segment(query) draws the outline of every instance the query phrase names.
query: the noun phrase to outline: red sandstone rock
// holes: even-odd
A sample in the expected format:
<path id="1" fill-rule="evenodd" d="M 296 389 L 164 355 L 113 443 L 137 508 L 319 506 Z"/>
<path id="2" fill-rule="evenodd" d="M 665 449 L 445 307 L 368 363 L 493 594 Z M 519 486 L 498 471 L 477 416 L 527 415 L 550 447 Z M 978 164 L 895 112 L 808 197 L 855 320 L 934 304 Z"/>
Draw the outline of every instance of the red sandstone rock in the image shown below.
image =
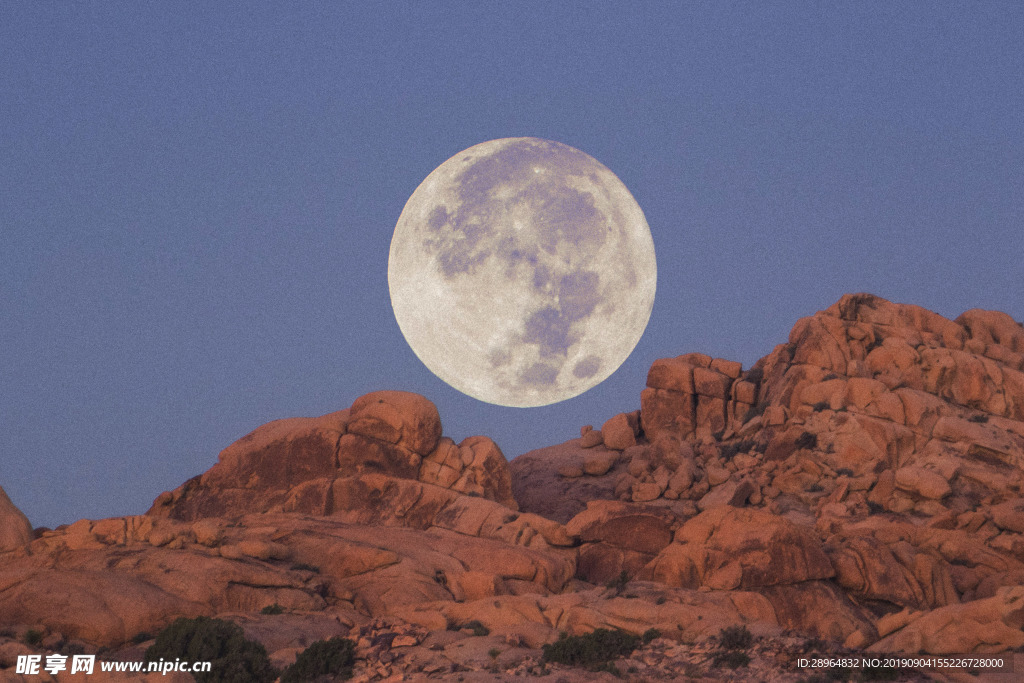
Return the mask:
<path id="1" fill-rule="evenodd" d="M 603 437 L 604 445 L 611 449 L 622 451 L 636 444 L 636 417 L 631 421 L 628 415 L 621 413 L 607 420 L 602 426 L 600 431 Z"/>
<path id="2" fill-rule="evenodd" d="M 434 404 L 418 394 L 398 391 L 379 391 L 362 396 L 355 401 L 350 410 L 349 433 L 357 434 L 400 445 L 422 456 L 431 452 L 436 446 L 441 434 L 441 422 Z"/>
<path id="3" fill-rule="evenodd" d="M 949 654 L 983 654 L 1004 652 L 1024 645 L 1024 587 L 1016 586 L 1002 589 L 993 597 L 962 604 L 943 607 L 922 615 L 894 633 L 870 645 L 869 650 L 883 653 L 906 652 L 940 655 Z"/>
<path id="4" fill-rule="evenodd" d="M 472 437 L 459 444 L 442 437 L 436 410 L 427 399 L 402 392 L 379 392 L 359 398 L 348 412 L 270 423 L 228 447 L 210 471 L 159 497 L 149 515 L 79 522 L 31 537 L 24 517 L 1 514 L 0 552 L 0 628 L 42 628 L 53 643 L 65 637 L 116 647 L 142 629 L 152 633 L 181 613 L 230 615 L 274 649 L 275 661 L 291 661 L 306 635 L 347 632 L 361 639 L 367 679 L 397 674 L 398 652 L 415 652 L 429 662 L 401 674 L 425 674 L 494 664 L 486 651 L 497 644 L 529 653 L 560 634 L 613 626 L 639 634 L 654 626 L 668 638 L 699 639 L 741 622 L 773 638 L 785 630 L 882 652 L 1003 652 L 1020 647 L 1024 572 L 1024 329 L 1003 314 L 974 310 L 951 322 L 927 310 L 853 294 L 797 323 L 788 339 L 744 374 L 739 364 L 692 353 L 653 362 L 637 413 L 623 413 L 572 441 L 521 456 L 509 464 L 490 438 Z M 276 603 L 286 608 L 289 627 L 277 632 L 258 610 Z M 474 619 L 491 628 L 492 642 L 457 629 Z M 473 647 L 456 647 L 451 638 L 473 639 Z M 371 645 L 380 636 L 391 646 Z"/>
<path id="5" fill-rule="evenodd" d="M 209 471 L 158 497 L 148 514 L 185 520 L 195 520 L 210 516 L 231 517 L 251 512 L 292 511 L 329 515 L 333 509 L 331 483 L 335 478 L 370 473 L 415 480 L 499 501 L 508 507 L 517 507 L 512 492 L 507 462 L 497 445 L 487 437 L 469 437 L 458 445 L 440 437 L 441 427 L 435 406 L 424 397 L 406 392 L 380 391 L 358 398 L 350 409 L 315 418 L 297 418 L 275 421 L 259 428 L 222 451 L 219 461 Z"/>
<path id="6" fill-rule="evenodd" d="M 32 528 L 27 518 L 10 500 L 4 491 L 0 487 L 0 553 L 25 547 L 32 540 Z"/>

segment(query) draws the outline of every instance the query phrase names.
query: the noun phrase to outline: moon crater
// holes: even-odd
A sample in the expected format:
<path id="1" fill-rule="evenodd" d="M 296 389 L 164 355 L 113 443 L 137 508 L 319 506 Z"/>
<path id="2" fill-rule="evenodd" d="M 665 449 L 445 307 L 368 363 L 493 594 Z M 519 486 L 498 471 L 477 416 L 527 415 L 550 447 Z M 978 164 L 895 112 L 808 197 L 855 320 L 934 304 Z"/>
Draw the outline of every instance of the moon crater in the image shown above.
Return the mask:
<path id="1" fill-rule="evenodd" d="M 656 272 L 653 244 L 644 215 L 622 182 L 591 156 L 560 143 L 532 138 L 507 138 L 478 144 L 446 161 L 427 177 L 408 201 L 397 224 L 390 251 L 388 273 L 392 303 L 399 326 L 415 353 L 436 375 L 460 391 L 487 402 L 512 406 L 544 405 L 575 396 L 604 380 L 627 358 L 647 325 L 654 299 Z"/>

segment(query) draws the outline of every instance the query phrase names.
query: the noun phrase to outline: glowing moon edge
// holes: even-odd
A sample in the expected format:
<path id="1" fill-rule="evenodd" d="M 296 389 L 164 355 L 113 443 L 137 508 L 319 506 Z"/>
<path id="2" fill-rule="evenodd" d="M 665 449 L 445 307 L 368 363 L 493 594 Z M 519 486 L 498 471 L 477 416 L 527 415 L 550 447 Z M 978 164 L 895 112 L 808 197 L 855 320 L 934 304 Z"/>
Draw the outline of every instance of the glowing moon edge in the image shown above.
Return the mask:
<path id="1" fill-rule="evenodd" d="M 389 253 L 388 280 L 393 310 L 402 333 L 418 358 L 438 377 L 457 390 L 484 402 L 513 407 L 545 406 L 579 395 L 605 380 L 628 358 L 647 327 L 653 306 L 657 276 L 653 239 L 641 208 L 618 177 L 593 157 L 562 143 L 536 138 L 503 138 L 477 144 L 452 156 L 430 173 L 409 198 L 397 222 Z"/>

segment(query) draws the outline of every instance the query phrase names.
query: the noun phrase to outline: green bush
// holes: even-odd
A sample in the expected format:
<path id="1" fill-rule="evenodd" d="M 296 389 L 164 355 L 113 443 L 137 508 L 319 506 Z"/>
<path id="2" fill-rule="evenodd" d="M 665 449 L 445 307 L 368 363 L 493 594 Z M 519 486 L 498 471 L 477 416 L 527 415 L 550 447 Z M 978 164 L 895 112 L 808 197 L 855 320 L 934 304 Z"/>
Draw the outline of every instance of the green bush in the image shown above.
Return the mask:
<path id="1" fill-rule="evenodd" d="M 753 637 L 749 630 L 743 625 L 726 627 L 720 630 L 719 641 L 721 648 L 728 650 L 742 650 L 750 647 L 753 641 Z"/>
<path id="2" fill-rule="evenodd" d="M 314 680 L 321 676 L 333 676 L 347 679 L 351 677 L 355 660 L 355 645 L 353 641 L 338 636 L 328 640 L 318 641 L 312 644 L 298 656 L 294 664 L 286 668 L 281 677 L 281 683 L 301 683 Z"/>
<path id="3" fill-rule="evenodd" d="M 208 617 L 184 618 L 178 619 L 158 634 L 154 643 L 145 653 L 145 662 L 179 659 L 192 662 L 211 661 L 211 671 L 192 674 L 198 683 L 272 683 L 277 677 L 277 672 L 271 665 L 265 648 L 259 643 L 246 639 L 241 628 L 232 622 Z"/>
<path id="4" fill-rule="evenodd" d="M 597 629 L 591 633 L 577 636 L 568 636 L 563 633 L 557 642 L 543 645 L 542 663 L 552 662 L 575 666 L 587 667 L 593 669 L 606 665 L 614 660 L 632 653 L 640 643 L 639 637 L 620 630 Z"/>
<path id="5" fill-rule="evenodd" d="M 264 615 L 277 615 L 281 614 L 285 611 L 283 607 L 277 603 L 266 606 L 262 608 L 260 613 Z"/>
<path id="6" fill-rule="evenodd" d="M 41 645 L 44 636 L 43 632 L 35 629 L 28 629 L 24 634 L 23 639 L 25 644 L 35 647 Z"/>
<path id="7" fill-rule="evenodd" d="M 658 638 L 661 637 L 661 631 L 655 628 L 650 628 L 642 634 L 641 639 L 645 645 Z"/>

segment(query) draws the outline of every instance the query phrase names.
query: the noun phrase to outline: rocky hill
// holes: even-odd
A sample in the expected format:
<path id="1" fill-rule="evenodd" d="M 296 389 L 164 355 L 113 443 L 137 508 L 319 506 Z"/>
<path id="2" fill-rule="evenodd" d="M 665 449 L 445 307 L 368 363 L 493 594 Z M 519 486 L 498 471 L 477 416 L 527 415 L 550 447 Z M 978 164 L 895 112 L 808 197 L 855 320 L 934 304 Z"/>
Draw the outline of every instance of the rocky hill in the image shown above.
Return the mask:
<path id="1" fill-rule="evenodd" d="M 952 321 L 916 306 L 895 304 L 869 295 L 847 295 L 830 308 L 796 322 L 788 340 L 746 371 L 737 363 L 694 353 L 653 362 L 636 411 L 615 415 L 571 441 L 523 455 L 508 463 L 490 438 L 446 439 L 435 406 L 419 395 L 385 390 L 360 397 L 347 411 L 271 422 L 226 448 L 212 469 L 159 496 L 146 514 L 37 530 L 0 494 L 0 681 L 23 680 L 9 668 L 18 654 L 75 649 L 137 659 L 154 634 L 179 616 L 215 615 L 236 621 L 283 666 L 313 641 L 341 634 L 357 641 L 358 679 L 504 680 L 525 677 L 570 681 L 612 676 L 540 663 L 541 645 L 603 627 L 649 637 L 619 668 L 637 680 L 675 680 L 685 675 L 715 680 L 798 680 L 814 674 L 794 664 L 807 653 L 1001 654 L 1012 659 L 1024 642 L 1024 328 L 1004 313 L 972 310 Z M 753 633 L 749 665 L 733 670 L 719 663 L 724 629 L 741 625 Z M 953 680 L 965 673 L 926 673 Z"/>

